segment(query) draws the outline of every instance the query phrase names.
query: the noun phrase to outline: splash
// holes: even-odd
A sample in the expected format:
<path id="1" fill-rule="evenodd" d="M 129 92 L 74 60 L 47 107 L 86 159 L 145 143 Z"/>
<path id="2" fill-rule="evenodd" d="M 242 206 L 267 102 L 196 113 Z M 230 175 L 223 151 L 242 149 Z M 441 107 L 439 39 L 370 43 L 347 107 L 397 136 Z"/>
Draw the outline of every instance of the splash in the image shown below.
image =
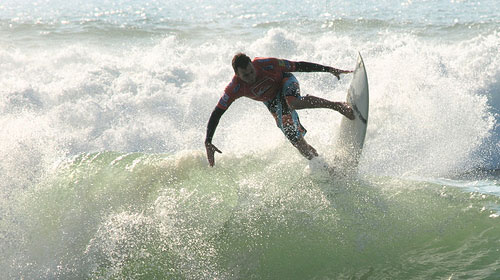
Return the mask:
<path id="1" fill-rule="evenodd" d="M 412 274 L 427 278 L 498 278 L 498 252 L 492 251 L 498 238 L 498 183 L 495 177 L 485 185 L 474 178 L 465 185 L 435 178 L 480 168 L 498 169 L 500 163 L 499 100 L 500 62 L 498 48 L 500 39 L 494 5 L 455 1 L 438 2 L 445 7 L 470 7 L 472 12 L 459 14 L 452 19 L 432 10 L 430 22 L 404 13 L 409 10 L 430 11 L 417 1 L 390 9 L 391 1 L 382 4 L 316 3 L 309 9 L 296 9 L 304 4 L 295 1 L 279 14 L 248 12 L 237 1 L 214 14 L 214 8 L 195 1 L 172 2 L 174 9 L 161 10 L 157 1 L 141 10 L 142 1 L 135 1 L 129 10 L 113 11 L 110 6 L 96 12 L 93 1 L 67 19 L 65 6 L 29 6 L 1 4 L 0 11 L 8 20 L 0 20 L 0 84 L 0 214 L 0 278 L 160 278 L 165 276 L 188 279 L 281 278 L 411 278 Z M 208 117 L 232 75 L 231 57 L 241 50 L 252 56 L 274 56 L 295 60 L 305 60 L 347 69 L 353 68 L 358 50 L 364 55 L 370 85 L 371 101 L 369 126 L 360 170 L 363 180 L 333 180 L 304 173 L 305 160 L 286 141 L 263 105 L 249 100 L 238 100 L 222 118 L 213 142 L 224 152 L 217 157 L 217 168 L 207 168 L 203 144 Z M 338 113 L 326 110 L 300 111 L 301 120 L 308 131 L 307 139 L 328 161 L 341 118 Z M 297 73 L 302 92 L 333 100 L 344 100 L 351 77 L 345 76 L 339 81 L 324 73 Z M 394 12 L 395 18 L 379 18 L 384 8 Z M 477 11 L 485 15 L 476 21 L 469 22 Z M 177 17 L 168 17 L 176 8 L 182 10 Z M 420 178 L 413 181 L 393 178 Z"/>
<path id="2" fill-rule="evenodd" d="M 83 154 L 61 164 L 55 172 L 35 188 L 11 197 L 11 214 L 0 222 L 2 236 L 2 277 L 83 278 L 132 278 L 137 279 L 165 277 L 194 279 L 277 278 L 301 279 L 311 277 L 334 277 L 371 275 L 381 277 L 391 270 L 391 275 L 447 275 L 452 272 L 465 277 L 482 274 L 494 277 L 497 257 L 490 251 L 500 231 L 492 205 L 498 205 L 498 197 L 485 194 L 468 194 L 456 189 L 437 184 L 388 178 L 342 179 L 308 176 L 298 163 L 248 157 L 244 161 L 225 156 L 217 169 L 206 167 L 203 154 L 196 152 L 184 152 L 173 155 L 162 155 L 106 153 Z M 416 263 L 425 268 L 414 272 L 398 268 Z M 435 262 L 427 263 L 430 257 L 448 265 L 435 272 Z M 464 257 L 457 250 L 476 261 L 463 264 Z"/>

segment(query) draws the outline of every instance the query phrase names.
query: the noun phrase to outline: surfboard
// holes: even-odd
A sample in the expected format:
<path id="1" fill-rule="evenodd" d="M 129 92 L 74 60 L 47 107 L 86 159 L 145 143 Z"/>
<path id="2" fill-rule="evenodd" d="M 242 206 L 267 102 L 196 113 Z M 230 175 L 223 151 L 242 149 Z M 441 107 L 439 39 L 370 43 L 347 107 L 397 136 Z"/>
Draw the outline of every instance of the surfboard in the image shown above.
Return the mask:
<path id="1" fill-rule="evenodd" d="M 369 89 L 367 75 L 364 63 L 361 54 L 358 52 L 358 57 L 352 80 L 346 96 L 346 102 L 353 108 L 355 116 L 355 120 L 350 120 L 344 116 L 341 121 L 340 128 L 337 135 L 337 139 L 335 147 L 335 166 L 345 171 L 356 171 L 362 152 L 368 123 L 369 107 Z"/>

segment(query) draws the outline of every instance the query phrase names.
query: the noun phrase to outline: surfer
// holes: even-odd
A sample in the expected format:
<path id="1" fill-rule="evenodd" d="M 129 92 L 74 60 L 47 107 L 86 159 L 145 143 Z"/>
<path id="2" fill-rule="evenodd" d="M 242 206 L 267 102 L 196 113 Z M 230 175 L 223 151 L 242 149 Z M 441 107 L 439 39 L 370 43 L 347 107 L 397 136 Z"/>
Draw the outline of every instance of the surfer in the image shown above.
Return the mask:
<path id="1" fill-rule="evenodd" d="M 309 95 L 300 96 L 299 82 L 291 72 L 329 72 L 339 79 L 341 74 L 352 73 L 352 71 L 341 70 L 328 66 L 307 62 L 299 62 L 273 58 L 256 58 L 252 61 L 245 53 L 238 53 L 233 57 L 232 65 L 235 75 L 219 100 L 208 121 L 205 145 L 210 166 L 214 166 L 215 160 L 215 152 L 222 153 L 211 141 L 221 117 L 231 104 L 238 98 L 244 96 L 264 103 L 275 119 L 277 125 L 292 144 L 306 158 L 310 160 L 318 156 L 317 151 L 303 139 L 307 130 L 301 124 L 296 110 L 312 108 L 326 108 L 336 110 L 353 121 L 354 115 L 352 108 L 344 102 L 335 102 Z"/>

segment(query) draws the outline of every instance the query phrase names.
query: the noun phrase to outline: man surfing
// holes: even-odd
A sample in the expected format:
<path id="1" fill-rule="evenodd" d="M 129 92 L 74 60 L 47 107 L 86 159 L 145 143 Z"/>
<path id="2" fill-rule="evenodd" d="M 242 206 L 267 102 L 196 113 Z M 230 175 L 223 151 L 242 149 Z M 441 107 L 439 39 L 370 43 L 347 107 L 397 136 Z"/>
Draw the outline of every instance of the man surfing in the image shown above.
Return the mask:
<path id="1" fill-rule="evenodd" d="M 335 102 L 309 95 L 300 96 L 299 82 L 291 72 L 328 72 L 340 79 L 340 75 L 353 72 L 313 63 L 291 61 L 274 58 L 256 58 L 252 61 L 245 53 L 238 53 L 233 57 L 232 65 L 235 75 L 211 114 L 207 127 L 205 144 L 209 166 L 215 166 L 215 152 L 222 153 L 211 141 L 221 117 L 231 104 L 237 99 L 244 96 L 264 103 L 275 119 L 277 125 L 292 144 L 306 158 L 310 160 L 318 156 L 317 151 L 303 139 L 307 131 L 301 124 L 296 110 L 312 108 L 328 108 L 339 112 L 353 121 L 354 115 L 352 108 L 344 102 Z"/>

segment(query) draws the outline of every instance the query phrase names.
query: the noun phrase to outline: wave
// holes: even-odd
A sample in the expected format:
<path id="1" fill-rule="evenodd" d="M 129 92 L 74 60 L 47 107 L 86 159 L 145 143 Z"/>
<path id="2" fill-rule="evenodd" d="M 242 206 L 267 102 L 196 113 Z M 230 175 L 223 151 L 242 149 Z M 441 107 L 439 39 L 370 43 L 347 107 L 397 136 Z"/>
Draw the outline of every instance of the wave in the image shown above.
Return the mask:
<path id="1" fill-rule="evenodd" d="M 250 11 L 233 2 L 216 13 L 214 2 L 199 9 L 199 1 L 168 2 L 176 9 L 162 9 L 163 3 L 152 3 L 142 11 L 143 1 L 125 1 L 117 4 L 131 9 L 116 12 L 114 4 L 84 1 L 81 8 L 72 0 L 55 9 L 49 2 L 26 6 L 3 3 L 0 24 L 0 85 L 0 158 L 0 278 L 96 278 L 251 279 L 366 278 L 433 279 L 437 278 L 498 279 L 497 245 L 499 205 L 498 169 L 500 165 L 499 32 L 494 10 L 480 18 L 463 10 L 456 18 L 442 17 L 443 11 L 416 1 L 385 11 L 383 5 L 320 2 L 305 10 L 301 1 L 285 5 L 281 14 L 268 13 L 275 3 L 258 5 L 262 13 Z M 216 168 L 208 168 L 202 147 L 208 117 L 232 75 L 231 56 L 241 51 L 253 56 L 268 56 L 310 61 L 347 69 L 352 68 L 359 50 L 364 56 L 370 84 L 371 106 L 366 142 L 360 164 L 360 178 L 343 179 L 312 175 L 304 171 L 305 161 L 284 138 L 263 105 L 244 99 L 234 103 L 219 125 L 213 142 L 225 153 L 216 157 Z M 329 110 L 301 110 L 301 121 L 308 130 L 307 140 L 328 160 L 333 152 L 341 115 Z M 351 79 L 347 74 L 339 81 L 324 73 L 297 73 L 302 92 L 333 100 L 343 100 Z M 450 1 L 434 4 L 463 9 L 476 3 Z M 419 18 L 405 18 L 405 11 L 411 6 Z M 421 22 L 421 8 L 433 16 Z"/>
<path id="2" fill-rule="evenodd" d="M 376 40 L 364 41 L 347 36 L 330 33 L 308 37 L 279 28 L 273 28 L 257 40 L 248 44 L 241 38 L 230 44 L 231 40 L 199 44 L 172 35 L 145 45 L 126 44 L 122 47 L 75 43 L 52 46 L 42 49 L 0 49 L 0 61 L 4 66 L 1 80 L 4 87 L 0 101 L 1 120 L 5 137 L 1 138 L 2 169 L 0 176 L 6 184 L 24 185 L 20 169 L 37 179 L 53 161 L 86 152 L 109 150 L 128 152 L 173 152 L 189 149 L 201 149 L 208 116 L 231 76 L 230 59 L 235 52 L 244 51 L 253 56 L 272 56 L 298 60 L 307 60 L 348 69 L 353 66 L 357 49 L 365 56 L 371 91 L 371 116 L 361 168 L 367 174 L 444 176 L 476 169 L 497 169 L 500 163 L 498 114 L 500 106 L 497 96 L 499 76 L 498 32 L 454 43 L 426 40 L 411 34 L 385 34 Z M 262 105 L 241 99 L 224 117 L 214 140 L 223 151 L 238 154 L 256 153 L 265 154 L 287 144 Z M 336 112 L 317 110 L 301 111 L 301 119 L 308 130 L 308 139 L 323 153 L 330 151 L 340 119 Z M 327 75 L 297 73 L 303 93 L 334 100 L 343 100 L 350 80 L 348 74 L 337 82 Z"/>
<path id="3" fill-rule="evenodd" d="M 186 151 L 174 155 L 106 152 L 79 155 L 70 161 L 62 163 L 38 185 L 10 198 L 10 215 L 0 221 L 2 236 L 2 274 L 9 278 L 114 278 L 257 279 L 375 278 L 434 278 L 455 277 L 491 279 L 499 276 L 498 253 L 494 248 L 500 230 L 494 205 L 498 205 L 498 197 L 474 192 L 470 193 L 442 184 L 385 177 L 370 177 L 345 179 L 310 176 L 295 162 L 247 157 L 224 156 L 216 168 L 208 168 L 203 153 Z"/>
<path id="4" fill-rule="evenodd" d="M 189 37 L 195 37 L 197 32 L 203 34 L 203 28 L 194 26 L 188 27 L 181 21 L 166 21 L 158 22 L 150 20 L 143 20 L 129 23 L 111 22 L 106 20 L 94 19 L 81 19 L 83 20 L 69 21 L 63 20 L 40 22 L 13 22 L 9 20 L 0 21 L 0 33 L 10 38 L 5 43 L 21 42 L 21 43 L 45 41 L 61 41 L 72 42 L 84 39 L 93 42 L 109 43 L 119 40 L 149 40 L 153 38 L 163 38 L 170 35 Z"/>
<path id="5" fill-rule="evenodd" d="M 202 42 L 214 37 L 238 36 L 242 33 L 253 37 L 274 28 L 291 29 L 302 34 L 323 34 L 327 32 L 334 32 L 340 34 L 353 34 L 366 40 L 384 33 L 410 33 L 425 38 L 445 37 L 451 40 L 461 40 L 474 38 L 479 34 L 489 34 L 493 32 L 498 32 L 498 23 L 493 21 L 475 22 L 427 23 L 416 22 L 409 20 L 398 20 L 390 19 L 337 17 L 330 15 L 324 15 L 319 18 L 309 18 L 305 17 L 293 18 L 261 18 L 245 21 L 245 23 L 236 25 L 223 19 L 218 20 L 208 19 L 191 22 L 181 19 L 159 17 L 157 18 L 130 19 L 126 21 L 122 19 L 81 18 L 77 19 L 50 19 L 39 21 L 31 19 L 14 21 L 10 19 L 0 20 L 0 32 L 9 38 L 8 42 L 15 40 L 21 42 L 44 40 L 57 40 L 74 41 L 78 39 L 101 40 L 147 40 L 153 38 L 162 38 L 166 36 L 176 36 L 180 38 Z"/>

